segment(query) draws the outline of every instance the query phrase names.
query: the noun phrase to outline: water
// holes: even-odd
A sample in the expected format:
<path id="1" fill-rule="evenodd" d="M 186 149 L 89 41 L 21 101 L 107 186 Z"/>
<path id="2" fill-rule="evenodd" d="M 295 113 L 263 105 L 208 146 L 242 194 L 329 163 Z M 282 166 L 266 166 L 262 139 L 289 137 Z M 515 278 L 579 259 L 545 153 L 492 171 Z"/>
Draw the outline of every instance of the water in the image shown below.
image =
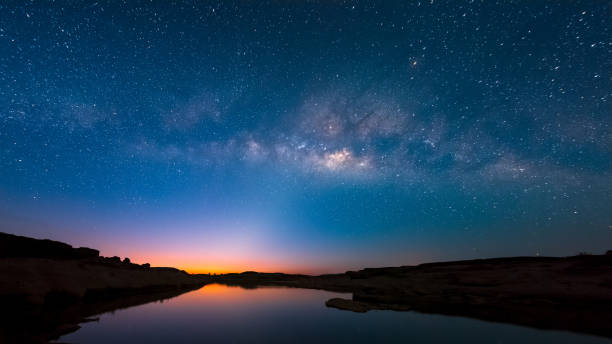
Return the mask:
<path id="1" fill-rule="evenodd" d="M 328 308 L 324 304 L 327 299 L 334 297 L 350 298 L 350 295 L 316 290 L 284 288 L 269 288 L 247 289 L 213 284 L 162 302 L 156 302 L 103 314 L 98 322 L 85 323 L 80 330 L 62 337 L 58 341 L 70 343 L 235 343 L 319 343 L 323 342 L 340 343 L 496 343 L 611 343 L 608 339 L 597 337 L 557 331 L 546 331 L 506 324 L 494 323 L 466 318 L 408 312 L 376 311 L 357 313 Z"/>

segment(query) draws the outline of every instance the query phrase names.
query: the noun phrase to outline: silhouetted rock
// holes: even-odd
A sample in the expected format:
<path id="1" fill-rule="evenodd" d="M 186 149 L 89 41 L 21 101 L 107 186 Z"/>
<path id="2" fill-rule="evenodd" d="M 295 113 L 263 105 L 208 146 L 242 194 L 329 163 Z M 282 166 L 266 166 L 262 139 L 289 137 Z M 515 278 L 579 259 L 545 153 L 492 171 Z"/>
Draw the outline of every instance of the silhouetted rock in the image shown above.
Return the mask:
<path id="1" fill-rule="evenodd" d="M 117 256 L 115 256 L 107 258 L 107 260 L 109 263 L 113 263 L 117 264 L 121 263 L 121 258 Z"/>
<path id="2" fill-rule="evenodd" d="M 155 267 L 154 269 L 158 271 L 162 271 L 169 272 L 177 273 L 189 275 L 186 271 L 171 267 Z"/>
<path id="3" fill-rule="evenodd" d="M 99 251 L 97 250 L 85 247 L 80 247 L 75 249 L 76 254 L 80 259 L 91 258 L 95 258 L 99 257 Z"/>
<path id="4" fill-rule="evenodd" d="M 373 308 L 364 303 L 360 302 L 356 302 L 352 300 L 345 299 L 339 298 L 333 298 L 325 302 L 326 306 L 344 310 L 348 310 L 361 313 L 366 312 Z"/>
<path id="5" fill-rule="evenodd" d="M 99 251 L 85 247 L 75 248 L 65 243 L 49 240 L 43 240 L 14 235 L 0 232 L 0 258 L 21 257 L 59 259 L 81 259 L 99 257 Z"/>
<path id="6" fill-rule="evenodd" d="M 0 293 L 0 300 L 17 296 L 24 298 L 24 302 L 33 304 L 52 303 L 69 303 L 94 291 L 136 289 L 163 286 L 183 286 L 200 283 L 204 280 L 203 277 L 190 275 L 184 271 L 169 267 L 152 268 L 146 263 L 146 269 L 139 269 L 137 264 L 132 264 L 127 256 L 123 261 L 117 256 L 107 258 L 99 256 L 99 251 L 87 248 L 73 248 L 68 244 L 47 240 L 40 240 L 0 233 Z"/>
<path id="7" fill-rule="evenodd" d="M 83 317 L 120 307 L 131 302 L 120 302 L 127 297 L 135 299 L 137 304 L 141 300 L 152 300 L 147 294 L 170 291 L 170 295 L 178 294 L 180 290 L 202 286 L 211 279 L 200 276 L 189 275 L 184 271 L 173 268 L 151 268 L 148 263 L 142 265 L 132 264 L 127 256 L 123 261 L 117 256 L 109 258 L 100 257 L 97 250 L 81 247 L 76 249 L 64 243 L 48 240 L 41 240 L 0 233 L 0 306 L 0 343 L 9 342 L 44 342 L 63 333 L 74 331 Z"/>

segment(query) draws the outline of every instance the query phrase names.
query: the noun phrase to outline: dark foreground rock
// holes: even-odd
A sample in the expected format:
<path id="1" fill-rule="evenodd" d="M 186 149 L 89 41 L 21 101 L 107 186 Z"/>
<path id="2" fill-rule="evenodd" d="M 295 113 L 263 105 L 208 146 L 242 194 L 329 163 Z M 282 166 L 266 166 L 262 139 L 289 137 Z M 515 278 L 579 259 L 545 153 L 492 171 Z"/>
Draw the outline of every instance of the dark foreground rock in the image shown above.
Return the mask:
<path id="1" fill-rule="evenodd" d="M 99 256 L 99 251 L 85 247 L 75 248 L 65 243 L 49 240 L 42 240 L 5 233 L 0 232 L 0 258 L 13 258 L 18 257 L 39 258 L 64 259 L 95 258 Z"/>
<path id="2" fill-rule="evenodd" d="M 115 309 L 148 302 L 177 295 L 187 290 L 198 288 L 207 283 L 205 276 L 195 276 L 174 268 L 152 267 L 148 264 L 139 265 L 131 263 L 127 258 L 122 261 L 119 257 L 106 258 L 100 256 L 97 250 L 86 248 L 73 248 L 69 245 L 59 242 L 47 240 L 39 240 L 0 233 L 0 275 L 0 343 L 19 343 L 44 342 L 57 337 L 63 333 L 75 330 L 86 317 Z"/>
<path id="3" fill-rule="evenodd" d="M 333 298 L 325 302 L 327 307 L 331 307 L 343 310 L 347 310 L 361 313 L 366 312 L 372 309 L 371 305 L 367 303 L 340 298 Z"/>

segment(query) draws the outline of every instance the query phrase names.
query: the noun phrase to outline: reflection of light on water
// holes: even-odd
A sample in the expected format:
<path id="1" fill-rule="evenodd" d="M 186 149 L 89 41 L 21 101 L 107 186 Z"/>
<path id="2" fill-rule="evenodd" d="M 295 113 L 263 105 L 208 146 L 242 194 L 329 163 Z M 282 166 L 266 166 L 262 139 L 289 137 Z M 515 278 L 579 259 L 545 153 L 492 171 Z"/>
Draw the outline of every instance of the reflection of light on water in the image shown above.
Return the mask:
<path id="1" fill-rule="evenodd" d="M 216 284 L 210 284 L 198 289 L 172 298 L 120 310 L 102 315 L 99 322 L 83 323 L 81 329 L 60 338 L 60 342 L 91 343 L 133 343 L 148 342 L 171 343 L 234 342 L 241 343 L 262 342 L 294 343 L 331 342 L 369 343 L 376 342 L 421 342 L 439 343 L 458 342 L 480 343 L 503 342 L 539 343 L 544 342 L 607 343 L 608 339 L 554 331 L 544 331 L 506 324 L 492 323 L 466 318 L 408 312 L 374 311 L 363 313 L 355 313 L 325 307 L 325 301 L 334 297 L 350 298 L 350 295 L 318 290 L 278 287 L 264 287 L 252 289 Z"/>
<path id="2" fill-rule="evenodd" d="M 320 301 L 322 291 L 307 289 L 303 289 L 284 287 L 265 286 L 254 288 L 245 288 L 238 286 L 229 286 L 215 283 L 206 285 L 199 289 L 185 294 L 178 298 L 171 300 L 174 306 L 188 306 L 196 304 L 233 304 L 239 306 L 257 303 L 278 304 L 290 302 L 315 302 Z M 345 294 L 346 297 L 350 297 L 350 294 Z"/>
<path id="3" fill-rule="evenodd" d="M 208 284 L 197 290 L 198 293 L 214 293 L 221 294 L 229 292 L 231 292 L 231 289 L 235 289 L 240 287 L 235 287 L 223 285 L 221 284 L 214 283 L 212 284 Z"/>

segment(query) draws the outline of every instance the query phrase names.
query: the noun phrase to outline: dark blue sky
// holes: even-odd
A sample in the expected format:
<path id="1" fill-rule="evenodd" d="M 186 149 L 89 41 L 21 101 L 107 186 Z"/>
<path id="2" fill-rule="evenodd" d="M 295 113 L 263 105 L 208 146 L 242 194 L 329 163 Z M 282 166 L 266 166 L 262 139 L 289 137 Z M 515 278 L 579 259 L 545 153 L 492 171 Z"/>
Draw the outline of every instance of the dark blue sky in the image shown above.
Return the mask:
<path id="1" fill-rule="evenodd" d="M 425 261 L 513 255 L 568 255 L 583 251 L 602 252 L 612 244 L 612 6 L 607 1 L 219 1 L 102 1 L 8 2 L 0 6 L 0 230 L 101 248 L 103 254 L 123 256 L 200 271 L 271 270 L 322 272 L 367 266 L 411 264 Z"/>

